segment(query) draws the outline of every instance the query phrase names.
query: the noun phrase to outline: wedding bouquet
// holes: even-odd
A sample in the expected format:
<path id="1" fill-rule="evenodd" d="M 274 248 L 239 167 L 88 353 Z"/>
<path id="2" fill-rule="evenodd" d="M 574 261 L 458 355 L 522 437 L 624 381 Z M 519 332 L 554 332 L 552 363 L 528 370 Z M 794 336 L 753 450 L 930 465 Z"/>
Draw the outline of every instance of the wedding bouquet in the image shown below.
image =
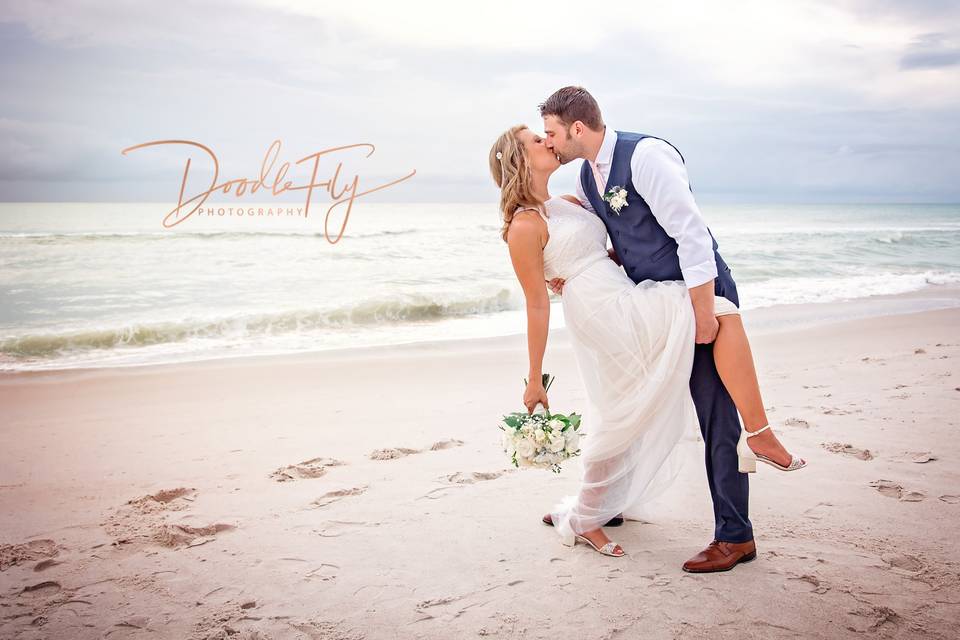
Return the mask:
<path id="1" fill-rule="evenodd" d="M 503 432 L 502 443 L 505 452 L 516 467 L 526 467 L 549 468 L 556 473 L 560 472 L 560 463 L 569 458 L 580 454 L 578 430 L 580 426 L 581 416 L 573 412 L 568 415 L 552 413 L 545 409 L 544 413 L 515 412 L 504 416 L 499 426 Z M 543 385 L 547 391 L 554 379 L 550 374 L 543 374 Z M 528 381 L 524 378 L 525 387 Z"/>

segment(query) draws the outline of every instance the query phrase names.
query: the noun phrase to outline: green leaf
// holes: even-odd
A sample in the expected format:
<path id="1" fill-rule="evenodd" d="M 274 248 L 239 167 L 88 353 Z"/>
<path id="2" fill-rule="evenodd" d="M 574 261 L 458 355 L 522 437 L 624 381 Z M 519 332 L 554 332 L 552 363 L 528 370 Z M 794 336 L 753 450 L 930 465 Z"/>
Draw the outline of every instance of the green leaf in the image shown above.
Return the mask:
<path id="1" fill-rule="evenodd" d="M 543 386 L 545 390 L 549 390 L 555 377 L 548 373 L 543 373 L 541 381 Z M 529 384 L 527 379 L 525 376 L 523 379 L 524 389 Z"/>

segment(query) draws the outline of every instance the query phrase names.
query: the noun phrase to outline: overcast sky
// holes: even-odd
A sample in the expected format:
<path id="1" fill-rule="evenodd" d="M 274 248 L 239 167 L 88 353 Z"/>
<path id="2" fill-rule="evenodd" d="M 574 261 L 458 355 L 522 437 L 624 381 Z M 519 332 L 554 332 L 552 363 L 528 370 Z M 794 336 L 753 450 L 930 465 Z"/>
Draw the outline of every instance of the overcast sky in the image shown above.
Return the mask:
<path id="1" fill-rule="evenodd" d="M 187 153 L 184 148 L 147 149 L 122 157 L 121 148 L 153 140 L 187 139 L 211 146 L 221 163 L 221 180 L 255 176 L 272 140 L 282 139 L 281 163 L 338 145 L 370 142 L 378 147 L 371 158 L 342 154 L 346 167 L 369 185 L 418 171 L 412 179 L 385 192 L 382 201 L 481 201 L 496 199 L 486 162 L 488 148 L 502 129 L 519 122 L 542 128 L 536 105 L 561 86 L 580 83 L 596 95 L 608 126 L 666 137 L 684 153 L 695 193 L 707 198 L 760 201 L 960 201 L 960 2 L 950 1 L 639 2 L 504 2 L 444 3 L 279 0 L 142 3 L 109 1 L 53 2 L 3 2 L 0 26 L 0 201 L 175 201 Z M 570 164 L 550 184 L 554 193 L 571 192 L 575 165 Z M 302 166 L 288 177 L 306 181 Z"/>

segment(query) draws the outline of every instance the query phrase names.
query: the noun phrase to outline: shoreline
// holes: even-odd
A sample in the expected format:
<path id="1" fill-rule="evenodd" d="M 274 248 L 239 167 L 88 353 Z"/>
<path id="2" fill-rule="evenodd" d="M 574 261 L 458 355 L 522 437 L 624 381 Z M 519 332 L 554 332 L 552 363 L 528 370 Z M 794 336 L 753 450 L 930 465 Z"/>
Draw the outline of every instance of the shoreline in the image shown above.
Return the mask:
<path id="1" fill-rule="evenodd" d="M 960 308 L 960 285 L 930 285 L 925 288 L 909 292 L 811 304 L 783 305 L 746 310 L 743 316 L 748 335 L 776 334 L 800 329 L 820 327 L 854 320 L 920 313 L 927 311 Z M 456 349 L 461 343 L 467 348 L 499 348 L 504 343 L 525 348 L 525 332 L 489 336 L 442 338 L 429 340 L 356 346 L 342 346 L 295 352 L 230 355 L 156 362 L 143 362 L 21 370 L 0 370 L 0 384 L 16 376 L 52 375 L 73 372 L 90 372 L 104 370 L 122 370 L 160 368 L 233 362 L 298 361 L 303 358 L 342 358 L 374 352 L 402 352 L 439 349 L 446 345 Z M 552 342 L 567 339 L 565 327 L 551 328 L 548 346 Z"/>

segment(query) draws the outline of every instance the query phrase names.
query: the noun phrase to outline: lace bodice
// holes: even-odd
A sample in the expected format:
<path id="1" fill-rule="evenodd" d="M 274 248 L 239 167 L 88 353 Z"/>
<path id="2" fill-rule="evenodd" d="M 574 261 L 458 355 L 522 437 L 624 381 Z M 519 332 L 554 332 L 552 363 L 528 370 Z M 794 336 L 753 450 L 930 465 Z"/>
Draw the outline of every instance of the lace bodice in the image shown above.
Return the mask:
<path id="1" fill-rule="evenodd" d="M 580 206 L 556 195 L 545 202 L 547 216 L 540 214 L 547 223 L 549 238 L 544 248 L 544 266 L 545 278 L 549 280 L 557 277 L 569 280 L 592 264 L 602 259 L 609 259 L 606 247 L 607 233 L 604 223 L 594 214 Z"/>

